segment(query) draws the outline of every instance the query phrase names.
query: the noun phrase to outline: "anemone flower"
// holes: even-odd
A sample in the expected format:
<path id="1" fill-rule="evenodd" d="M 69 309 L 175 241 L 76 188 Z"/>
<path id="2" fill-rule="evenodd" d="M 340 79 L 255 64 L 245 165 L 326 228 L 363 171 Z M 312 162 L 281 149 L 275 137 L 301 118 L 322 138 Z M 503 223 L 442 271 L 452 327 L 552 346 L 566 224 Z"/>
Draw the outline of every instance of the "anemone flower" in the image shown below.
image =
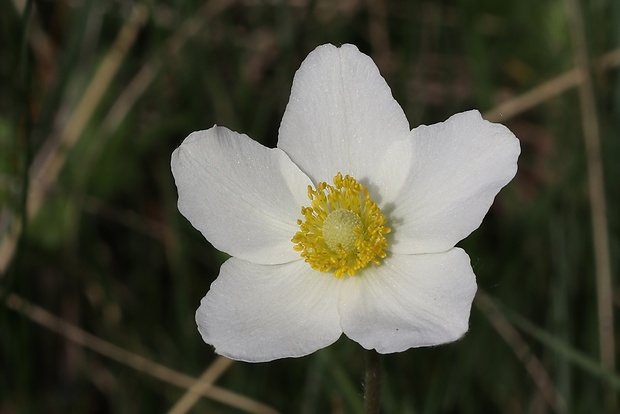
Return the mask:
<path id="1" fill-rule="evenodd" d="M 472 301 L 476 291 L 476 280 L 467 254 L 455 245 L 478 227 L 500 189 L 515 176 L 520 148 L 519 141 L 505 126 L 485 121 L 476 110 L 456 114 L 442 123 L 412 129 L 373 61 L 352 45 L 322 45 L 309 54 L 294 77 L 290 98 L 281 122 L 277 148 L 266 148 L 247 136 L 219 126 L 190 134 L 172 154 L 172 170 L 179 193 L 178 209 L 214 247 L 230 255 L 195 314 L 202 340 L 214 346 L 217 353 L 238 360 L 253 362 L 304 356 L 333 343 L 343 334 L 362 346 L 384 354 L 403 351 L 413 347 L 432 346 L 458 340 L 467 330 Z"/>

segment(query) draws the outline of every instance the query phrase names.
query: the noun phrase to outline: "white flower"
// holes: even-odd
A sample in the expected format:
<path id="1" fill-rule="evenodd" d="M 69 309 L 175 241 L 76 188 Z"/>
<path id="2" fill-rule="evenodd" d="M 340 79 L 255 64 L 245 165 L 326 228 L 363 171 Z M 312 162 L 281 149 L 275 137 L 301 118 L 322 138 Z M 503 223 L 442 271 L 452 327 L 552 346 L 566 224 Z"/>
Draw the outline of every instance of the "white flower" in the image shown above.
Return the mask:
<path id="1" fill-rule="evenodd" d="M 291 95 L 280 128 L 277 149 L 266 148 L 244 135 L 219 126 L 190 134 L 172 156 L 172 169 L 179 194 L 179 211 L 218 249 L 232 256 L 222 266 L 219 274 L 195 315 L 202 338 L 219 353 L 233 359 L 255 362 L 306 355 L 335 342 L 343 333 L 366 348 L 388 353 L 458 340 L 467 330 L 471 304 L 476 291 L 475 277 L 467 254 L 455 245 L 479 226 L 499 190 L 513 178 L 520 149 L 518 140 L 505 126 L 484 121 L 476 110 L 457 114 L 442 123 L 410 129 L 403 112 L 372 60 L 353 46 L 322 45 L 309 54 L 294 77 Z"/>

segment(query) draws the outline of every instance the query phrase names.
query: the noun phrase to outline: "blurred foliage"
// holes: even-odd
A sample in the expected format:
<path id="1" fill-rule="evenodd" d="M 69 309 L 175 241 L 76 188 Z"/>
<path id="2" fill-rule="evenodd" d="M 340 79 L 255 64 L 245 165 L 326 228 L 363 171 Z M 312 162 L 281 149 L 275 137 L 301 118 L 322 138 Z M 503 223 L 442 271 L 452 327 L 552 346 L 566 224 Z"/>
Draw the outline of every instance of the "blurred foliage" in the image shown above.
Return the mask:
<path id="1" fill-rule="evenodd" d="M 295 70 L 310 51 L 322 43 L 353 43 L 374 58 L 412 125 L 436 123 L 465 108 L 489 109 L 573 68 L 574 60 L 566 3 L 551 0 L 502 2 L 493 0 L 397 1 L 264 0 L 145 1 L 146 19 L 75 143 L 55 150 L 67 156 L 34 217 L 25 217 L 30 167 L 41 154 L 55 156 L 48 145 L 57 142 L 83 95 L 139 3 L 119 0 L 6 0 L 0 6 L 0 229 L 5 237 L 16 222 L 24 225 L 8 270 L 0 280 L 2 293 L 14 292 L 75 325 L 116 345 L 196 377 L 216 358 L 195 329 L 194 312 L 227 256 L 215 250 L 176 210 L 176 192 L 169 168 L 170 154 L 188 133 L 218 123 L 274 147 Z M 461 244 L 471 256 L 481 290 L 596 364 L 598 359 L 598 320 L 588 194 L 578 95 L 573 88 L 505 122 L 523 142 L 518 177 L 502 191 L 480 229 Z M 515 343 L 502 339 L 483 306 L 473 307 L 470 332 L 459 342 L 441 347 L 413 350 L 384 357 L 383 410 L 387 413 L 551 413 L 525 362 L 537 357 L 570 412 L 605 412 L 606 381 L 584 370 L 559 347 L 550 346 L 526 330 L 520 331 L 528 350 L 525 361 L 514 356 Z M 172 406 L 184 392 L 79 346 L 2 305 L 0 312 L 0 413 L 59 412 L 117 413 L 162 412 Z M 360 408 L 363 354 L 357 345 L 344 337 L 331 347 L 304 358 L 255 365 L 236 362 L 216 384 L 256 399 L 282 412 L 354 412 Z M 613 269 L 618 271 L 620 191 L 620 86 L 617 69 L 594 72 L 601 127 Z M 620 44 L 620 2 L 609 0 L 581 3 L 592 60 Z M 134 100 L 126 94 L 146 66 L 154 75 Z M 238 412 L 227 406 L 202 398 L 193 412 Z M 116 122 L 109 113 L 125 106 L 130 110 Z"/>

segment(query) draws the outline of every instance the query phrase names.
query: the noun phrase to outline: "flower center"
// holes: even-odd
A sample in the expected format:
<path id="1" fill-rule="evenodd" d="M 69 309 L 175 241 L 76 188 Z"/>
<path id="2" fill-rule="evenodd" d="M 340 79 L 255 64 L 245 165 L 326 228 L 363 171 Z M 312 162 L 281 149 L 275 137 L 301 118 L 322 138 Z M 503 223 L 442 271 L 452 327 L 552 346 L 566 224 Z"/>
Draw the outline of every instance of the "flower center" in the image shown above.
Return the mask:
<path id="1" fill-rule="evenodd" d="M 352 253 L 356 247 L 355 243 L 357 239 L 356 229 L 361 228 L 363 224 L 360 216 L 349 210 L 341 209 L 330 212 L 323 224 L 323 237 L 328 247 L 333 251 L 338 251 L 339 248 L 343 248 L 347 253 Z"/>
<path id="2" fill-rule="evenodd" d="M 315 189 L 308 187 L 308 194 L 312 206 L 302 207 L 301 212 L 305 219 L 296 221 L 300 228 L 293 238 L 294 248 L 314 269 L 324 272 L 334 271 L 334 277 L 341 278 L 347 275 L 351 276 L 371 263 L 380 264 L 380 259 L 387 257 L 384 250 L 387 246 L 385 235 L 392 230 L 386 226 L 386 220 L 376 203 L 370 198 L 367 188 L 348 175 L 344 177 L 339 172 L 333 179 L 333 186 L 321 181 Z"/>

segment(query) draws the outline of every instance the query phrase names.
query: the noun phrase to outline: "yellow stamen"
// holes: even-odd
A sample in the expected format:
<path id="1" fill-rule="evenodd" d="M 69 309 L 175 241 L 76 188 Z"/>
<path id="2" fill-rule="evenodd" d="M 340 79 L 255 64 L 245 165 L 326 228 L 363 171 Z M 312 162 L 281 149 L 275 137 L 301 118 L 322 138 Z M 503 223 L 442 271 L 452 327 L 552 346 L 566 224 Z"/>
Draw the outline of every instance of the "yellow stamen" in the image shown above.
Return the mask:
<path id="1" fill-rule="evenodd" d="M 305 219 L 296 221 L 300 228 L 293 238 L 294 248 L 314 269 L 324 272 L 334 272 L 335 277 L 341 278 L 347 275 L 351 276 L 371 263 L 380 264 L 380 260 L 386 257 L 384 250 L 387 246 L 386 235 L 392 230 L 386 226 L 386 220 L 376 203 L 370 198 L 367 188 L 348 175 L 344 177 L 339 173 L 333 178 L 334 186 L 321 181 L 316 188 L 308 187 L 308 196 L 311 201 L 311 207 L 302 207 L 301 212 Z"/>

